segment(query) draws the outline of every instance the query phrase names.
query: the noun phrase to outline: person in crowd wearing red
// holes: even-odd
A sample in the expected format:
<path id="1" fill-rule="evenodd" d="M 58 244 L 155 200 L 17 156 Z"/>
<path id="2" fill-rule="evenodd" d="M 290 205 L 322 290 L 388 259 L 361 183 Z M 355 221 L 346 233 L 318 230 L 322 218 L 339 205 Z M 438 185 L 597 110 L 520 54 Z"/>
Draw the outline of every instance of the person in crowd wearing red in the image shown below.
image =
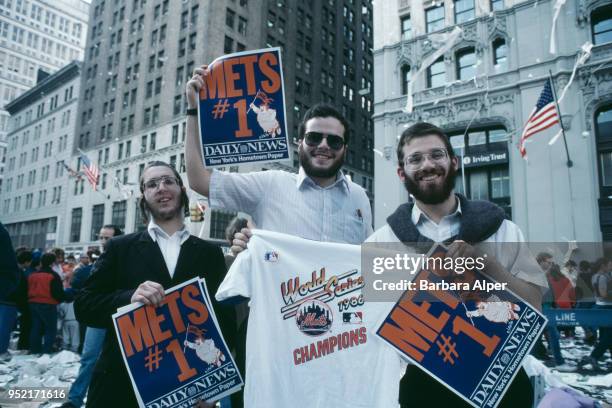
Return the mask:
<path id="1" fill-rule="evenodd" d="M 56 261 L 56 256 L 52 253 L 44 253 L 41 258 L 41 267 L 37 270 L 29 275 L 28 280 L 28 301 L 32 319 L 32 324 L 30 336 L 30 353 L 52 353 L 57 331 L 57 305 L 64 301 L 70 300 L 70 295 L 64 291 L 61 278 L 52 268 Z"/>

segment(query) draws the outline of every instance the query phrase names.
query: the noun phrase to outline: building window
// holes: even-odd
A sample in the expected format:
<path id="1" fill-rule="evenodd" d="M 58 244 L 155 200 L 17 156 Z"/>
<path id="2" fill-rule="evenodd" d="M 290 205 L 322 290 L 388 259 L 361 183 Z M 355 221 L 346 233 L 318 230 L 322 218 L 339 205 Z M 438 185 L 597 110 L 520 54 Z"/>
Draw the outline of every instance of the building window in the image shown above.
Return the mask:
<path id="1" fill-rule="evenodd" d="M 473 200 L 488 200 L 489 198 L 487 171 L 485 170 L 477 170 L 473 171 L 469 174 L 470 190 L 470 198 Z"/>
<path id="2" fill-rule="evenodd" d="M 498 38 L 493 41 L 493 62 L 496 69 L 501 70 L 505 70 L 507 67 L 507 46 L 505 40 L 501 38 Z"/>
<path id="3" fill-rule="evenodd" d="M 235 12 L 228 8 L 227 10 L 226 8 L 226 26 L 231 28 L 233 29 L 234 28 L 235 14 L 236 16 Z"/>
<path id="4" fill-rule="evenodd" d="M 484 131 L 477 131 L 473 132 L 468 133 L 468 145 L 471 147 L 482 145 L 486 145 L 487 141 L 486 132 Z"/>
<path id="5" fill-rule="evenodd" d="M 441 86 L 445 85 L 445 63 L 442 57 L 435 62 L 427 69 L 427 87 L 429 88 Z"/>
<path id="6" fill-rule="evenodd" d="M 494 199 L 510 197 L 510 183 L 509 172 L 507 168 L 500 169 L 492 170 L 490 178 L 491 182 L 491 198 Z"/>
<path id="7" fill-rule="evenodd" d="M 489 144 L 499 142 L 504 142 L 508 141 L 509 137 L 507 131 L 504 129 L 494 129 L 488 131 L 488 142 Z"/>
<path id="8" fill-rule="evenodd" d="M 147 148 L 147 145 L 148 135 L 143 135 L 141 138 L 141 148 L 140 152 L 143 153 L 145 153 Z"/>
<path id="9" fill-rule="evenodd" d="M 475 13 L 474 0 L 454 0 L 455 19 L 455 23 L 458 24 L 465 22 L 471 19 L 475 18 Z"/>
<path id="10" fill-rule="evenodd" d="M 612 150 L 610 150 L 608 146 L 612 138 L 612 105 L 608 105 L 597 112 L 595 116 L 596 134 L 599 147 L 601 183 L 602 187 L 612 187 Z M 606 193 L 605 196 L 609 196 L 611 194 Z"/>
<path id="11" fill-rule="evenodd" d="M 430 8 L 425 11 L 426 15 L 426 29 L 428 33 L 436 31 L 444 28 L 444 20 L 445 16 L 444 11 L 444 5 L 442 5 L 435 7 Z"/>
<path id="12" fill-rule="evenodd" d="M 100 204 L 98 205 L 94 205 L 92 209 L 92 218 L 91 227 L 90 240 L 95 242 L 98 238 L 98 234 L 103 225 L 104 219 L 104 204 Z"/>
<path id="13" fill-rule="evenodd" d="M 403 40 L 407 40 L 411 38 L 412 37 L 411 28 L 411 22 L 410 15 L 401 18 L 401 39 Z"/>
<path id="14" fill-rule="evenodd" d="M 156 146 L 156 132 L 154 132 L 150 134 L 150 149 L 151 151 L 155 150 Z"/>
<path id="15" fill-rule="evenodd" d="M 246 36 L 247 34 L 247 20 L 241 17 L 240 17 L 238 21 L 238 32 L 243 35 Z"/>
<path id="16" fill-rule="evenodd" d="M 114 202 L 112 208 L 112 224 L 122 229 L 125 229 L 125 223 L 126 215 L 127 203 L 124 199 L 123 201 Z"/>
<path id="17" fill-rule="evenodd" d="M 178 125 L 173 125 L 172 129 L 171 144 L 172 145 L 178 143 L 179 125 L 177 124 Z"/>
<path id="18" fill-rule="evenodd" d="M 593 36 L 593 43 L 597 45 L 609 42 L 612 42 L 612 5 L 608 5 L 597 9 L 591 14 L 591 21 Z"/>
<path id="19" fill-rule="evenodd" d="M 147 225 L 143 221 L 142 217 L 142 213 L 139 205 L 136 205 L 135 215 L 134 228 L 134 232 L 140 232 L 146 229 Z"/>
<path id="20" fill-rule="evenodd" d="M 224 41 L 224 52 L 226 53 L 230 53 L 232 52 L 233 44 L 233 40 L 231 37 L 225 36 Z"/>
<path id="21" fill-rule="evenodd" d="M 612 146 L 612 104 L 608 104 L 599 109 L 595 114 L 594 121 L 595 134 L 599 159 L 599 198 L 598 202 L 599 210 L 599 217 L 603 240 L 608 241 L 612 240 Z"/>
<path id="22" fill-rule="evenodd" d="M 491 0 L 490 3 L 490 7 L 492 11 L 496 11 L 503 10 L 504 8 L 504 0 Z"/>
<path id="23" fill-rule="evenodd" d="M 456 59 L 457 79 L 462 80 L 470 79 L 476 76 L 476 56 L 474 48 L 468 48 L 458 51 L 456 55 Z"/>
<path id="24" fill-rule="evenodd" d="M 600 153 L 601 178 L 602 186 L 607 187 L 612 187 L 612 151 L 609 151 Z"/>
<path id="25" fill-rule="evenodd" d="M 71 219 L 70 242 L 78 242 L 80 239 L 80 235 L 82 216 L 82 208 L 72 208 Z"/>
<path id="26" fill-rule="evenodd" d="M 230 222 L 236 215 L 236 213 L 227 211 L 215 210 L 211 210 L 211 218 L 210 237 L 216 239 L 225 239 L 225 230 Z"/>
<path id="27" fill-rule="evenodd" d="M 464 194 L 473 199 L 481 199 L 491 201 L 503 208 L 509 218 L 511 217 L 511 193 L 509 169 L 507 160 L 508 154 L 508 132 L 499 126 L 471 131 L 465 136 L 463 132 L 448 136 L 455 152 L 466 165 L 463 169 L 465 176 L 465 182 L 459 171 L 455 184 L 455 191 Z M 482 162 L 473 160 L 478 157 L 485 157 L 492 158 L 493 162 L 484 161 Z"/>
<path id="28" fill-rule="evenodd" d="M 401 85 L 402 95 L 406 95 L 408 92 L 408 87 L 410 80 L 411 69 L 409 65 L 408 64 L 404 64 L 401 68 Z"/>

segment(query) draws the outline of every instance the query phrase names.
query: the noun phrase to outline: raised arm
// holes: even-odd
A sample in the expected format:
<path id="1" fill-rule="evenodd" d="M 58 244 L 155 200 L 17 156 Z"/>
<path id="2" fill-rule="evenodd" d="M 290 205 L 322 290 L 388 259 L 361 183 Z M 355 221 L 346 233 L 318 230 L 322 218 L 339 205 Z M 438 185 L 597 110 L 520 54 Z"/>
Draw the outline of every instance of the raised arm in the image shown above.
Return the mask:
<path id="1" fill-rule="evenodd" d="M 211 175 L 211 171 L 204 166 L 201 155 L 202 149 L 198 129 L 198 116 L 187 115 L 187 131 L 185 147 L 186 166 L 188 182 L 191 189 L 207 197 L 209 196 L 209 191 Z M 206 75 L 207 66 L 203 65 L 195 69 L 193 76 L 186 86 L 186 95 L 189 109 L 193 109 L 198 107 L 198 98 L 199 92 L 204 83 L 203 75 Z"/>

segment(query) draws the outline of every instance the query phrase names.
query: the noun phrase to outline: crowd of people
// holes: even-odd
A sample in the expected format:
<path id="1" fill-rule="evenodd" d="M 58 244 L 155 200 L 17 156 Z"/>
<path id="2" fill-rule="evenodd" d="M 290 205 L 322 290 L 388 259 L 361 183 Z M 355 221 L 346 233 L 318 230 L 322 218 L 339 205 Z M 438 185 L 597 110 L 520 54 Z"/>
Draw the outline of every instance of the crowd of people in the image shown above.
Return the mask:
<path id="1" fill-rule="evenodd" d="M 576 247 L 574 243 L 570 243 L 569 249 L 562 262 L 562 266 L 554 261 L 553 257 L 550 253 L 542 252 L 538 254 L 537 261 L 544 272 L 548 281 L 549 288 L 543 298 L 542 309 L 584 310 L 601 310 L 612 309 L 612 261 L 602 256 L 593 263 L 583 260 L 578 264 L 570 258 Z M 584 342 L 594 347 L 590 355 L 581 360 L 577 367 L 567 364 L 561 352 L 560 341 L 561 333 L 567 338 L 573 338 L 577 335 L 574 326 L 559 326 L 550 318 L 545 333 L 548 345 L 548 351 L 540 340 L 532 352 L 535 356 L 545 361 L 559 371 L 572 371 L 590 365 L 591 370 L 599 370 L 599 361 L 609 349 L 612 355 L 612 327 L 606 326 L 599 327 L 583 324 Z M 548 357 L 552 352 L 552 358 Z"/>
<path id="2" fill-rule="evenodd" d="M 78 262 L 73 254 L 66 255 L 62 248 L 54 248 L 47 251 L 22 246 L 15 248 L 14 255 L 18 276 L 16 288 L 0 300 L 0 360 L 9 357 L 8 350 L 12 333 L 17 329 L 19 334 L 15 345 L 16 349 L 27 351 L 34 354 L 51 353 L 63 350 L 81 352 L 86 327 L 81 327 L 75 317 L 73 302 L 77 291 L 80 290 L 91 272 L 92 266 L 101 254 L 98 248 L 90 248 L 86 253 L 78 254 Z M 106 225 L 103 229 L 116 228 Z"/>

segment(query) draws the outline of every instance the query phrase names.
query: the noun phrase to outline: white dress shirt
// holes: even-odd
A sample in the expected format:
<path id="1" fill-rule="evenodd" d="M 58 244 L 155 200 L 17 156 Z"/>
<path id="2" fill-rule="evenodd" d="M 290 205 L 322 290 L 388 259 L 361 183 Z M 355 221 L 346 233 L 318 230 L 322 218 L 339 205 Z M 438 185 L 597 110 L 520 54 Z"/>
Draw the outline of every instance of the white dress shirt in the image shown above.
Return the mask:
<path id="1" fill-rule="evenodd" d="M 170 236 L 160 227 L 151 220 L 148 225 L 147 230 L 152 240 L 157 243 L 161 251 L 169 273 L 171 277 L 173 277 L 180 252 L 181 245 L 189 238 L 190 234 L 185 225 L 179 230 Z"/>
<path id="2" fill-rule="evenodd" d="M 417 203 L 414 204 L 411 215 L 412 221 L 421 235 L 439 243 L 444 242 L 454 236 L 458 235 L 461 225 L 461 205 L 458 199 L 457 202 L 457 209 L 452 213 L 443 217 L 437 224 L 426 215 L 419 207 Z"/>
<path id="3" fill-rule="evenodd" d="M 370 202 L 363 188 L 348 179 L 339 171 L 335 182 L 328 187 L 321 187 L 300 168 L 297 174 L 276 170 L 246 173 L 231 173 L 214 170 L 211 175 L 209 200 L 211 208 L 217 208 L 248 213 L 252 218 L 257 228 L 293 235 L 310 240 L 361 244 L 372 232 L 372 220 Z"/>

